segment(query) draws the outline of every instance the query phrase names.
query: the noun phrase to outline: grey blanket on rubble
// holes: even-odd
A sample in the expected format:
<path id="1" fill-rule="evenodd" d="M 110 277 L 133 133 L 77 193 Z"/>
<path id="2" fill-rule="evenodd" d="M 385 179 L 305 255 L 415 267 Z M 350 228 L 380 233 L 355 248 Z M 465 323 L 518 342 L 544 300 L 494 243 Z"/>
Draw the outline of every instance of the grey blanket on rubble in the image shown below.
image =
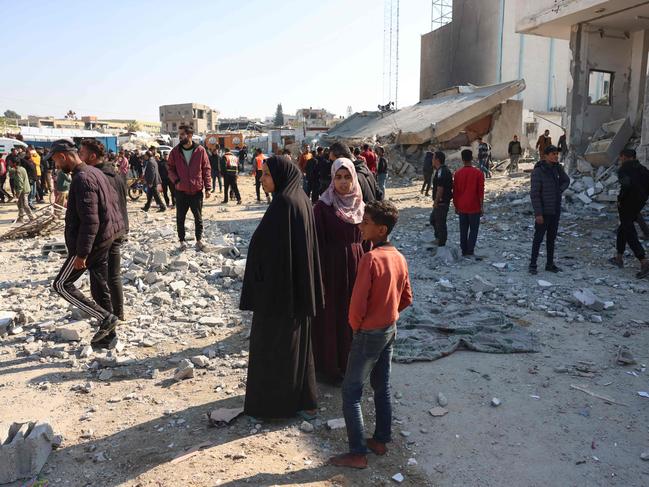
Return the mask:
<path id="1" fill-rule="evenodd" d="M 473 309 L 469 308 L 449 313 L 444 312 L 437 315 L 428 315 L 424 318 L 423 313 L 415 311 L 403 316 L 399 324 L 395 343 L 393 360 L 397 362 L 430 361 L 449 355 L 457 350 L 467 350 L 491 353 L 523 353 L 540 351 L 540 344 L 536 334 L 519 325 L 496 309 L 490 308 Z"/>

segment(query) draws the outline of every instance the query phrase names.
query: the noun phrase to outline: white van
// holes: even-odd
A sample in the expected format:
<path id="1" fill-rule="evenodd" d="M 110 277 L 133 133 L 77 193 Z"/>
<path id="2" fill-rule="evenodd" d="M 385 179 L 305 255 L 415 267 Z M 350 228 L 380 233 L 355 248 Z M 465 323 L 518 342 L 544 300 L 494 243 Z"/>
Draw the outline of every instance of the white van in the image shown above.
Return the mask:
<path id="1" fill-rule="evenodd" d="M 15 148 L 21 147 L 26 149 L 28 145 L 23 142 L 16 139 L 10 138 L 0 137 L 0 154 L 4 155 L 9 154 L 12 148 L 17 147 Z"/>

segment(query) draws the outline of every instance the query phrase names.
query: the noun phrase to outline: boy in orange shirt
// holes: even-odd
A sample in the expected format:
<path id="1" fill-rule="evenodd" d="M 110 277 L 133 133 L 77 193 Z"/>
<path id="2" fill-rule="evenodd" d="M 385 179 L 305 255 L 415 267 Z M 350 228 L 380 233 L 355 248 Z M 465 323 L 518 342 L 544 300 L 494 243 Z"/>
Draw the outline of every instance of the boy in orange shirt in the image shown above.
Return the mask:
<path id="1" fill-rule="evenodd" d="M 366 205 L 363 219 L 359 226 L 363 239 L 372 242 L 373 250 L 365 254 L 360 261 L 350 304 L 349 319 L 354 335 L 344 380 L 342 385 L 343 409 L 349 444 L 349 452 L 329 459 L 330 465 L 358 468 L 367 468 L 367 453 L 371 451 L 378 455 L 384 455 L 387 450 L 386 443 L 391 442 L 391 425 L 392 417 L 390 383 L 389 385 L 393 346 L 396 336 L 396 323 L 400 312 L 412 303 L 412 293 L 409 279 L 407 262 L 401 253 L 387 240 L 398 219 L 398 209 L 387 201 L 376 201 Z M 374 400 L 376 412 L 376 428 L 372 438 L 365 440 L 361 403 L 363 388 L 369 377 L 374 393 Z"/>

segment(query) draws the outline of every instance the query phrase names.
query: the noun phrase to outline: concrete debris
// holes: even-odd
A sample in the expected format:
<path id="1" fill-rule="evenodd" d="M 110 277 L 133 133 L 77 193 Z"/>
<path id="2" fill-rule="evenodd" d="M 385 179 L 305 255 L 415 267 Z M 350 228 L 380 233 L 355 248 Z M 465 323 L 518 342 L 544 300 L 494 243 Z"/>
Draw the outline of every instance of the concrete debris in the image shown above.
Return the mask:
<path id="1" fill-rule="evenodd" d="M 85 321 L 78 321 L 59 326 L 56 329 L 56 333 L 59 338 L 64 341 L 81 341 L 90 334 L 90 324 Z"/>
<path id="2" fill-rule="evenodd" d="M 396 483 L 400 483 L 404 482 L 405 478 L 401 473 L 396 473 L 392 478 Z"/>
<path id="3" fill-rule="evenodd" d="M 583 288 L 573 292 L 573 296 L 578 304 L 582 306 L 586 307 L 595 311 L 600 311 L 607 310 L 613 308 L 614 304 L 612 301 L 605 301 L 598 297 L 591 289 L 587 288 Z"/>
<path id="4" fill-rule="evenodd" d="M 198 356 L 194 356 L 191 358 L 191 362 L 197 367 L 202 368 L 206 367 L 209 363 L 209 358 L 203 355 L 196 355 Z"/>
<path id="5" fill-rule="evenodd" d="M 645 461 L 649 461 L 649 450 L 643 451 L 640 455 L 641 460 Z"/>
<path id="6" fill-rule="evenodd" d="M 337 419 L 332 419 L 327 421 L 326 424 L 327 427 L 332 430 L 341 429 L 346 427 L 346 424 L 344 418 L 335 418 Z"/>
<path id="7" fill-rule="evenodd" d="M 498 407 L 501 405 L 501 401 L 499 398 L 493 397 L 491 401 L 491 405 L 494 407 Z"/>
<path id="8" fill-rule="evenodd" d="M 242 414 L 243 414 L 243 408 L 239 407 L 240 408 L 219 408 L 211 411 L 207 413 L 208 419 L 211 425 L 216 426 L 224 426 L 232 422 L 236 418 Z"/>
<path id="9" fill-rule="evenodd" d="M 637 364 L 637 362 L 630 351 L 626 346 L 622 346 L 618 348 L 616 359 L 616 362 L 621 365 L 633 365 Z"/>
<path id="10" fill-rule="evenodd" d="M 429 414 L 434 417 L 441 417 L 447 414 L 448 414 L 448 410 L 443 407 L 436 407 L 429 410 Z"/>
<path id="11" fill-rule="evenodd" d="M 447 265 L 457 263 L 460 257 L 459 249 L 446 246 L 442 247 L 438 247 L 437 251 L 432 260 L 435 262 Z"/>
<path id="12" fill-rule="evenodd" d="M 29 422 L 27 423 L 14 423 L 6 429 L 0 431 L 0 484 L 10 483 L 22 479 L 32 478 L 38 475 L 46 462 L 53 448 L 54 438 L 53 430 L 50 424 L 43 422 Z"/>
<path id="13" fill-rule="evenodd" d="M 479 275 L 475 275 L 472 282 L 471 287 L 473 292 L 477 294 L 478 293 L 484 293 L 495 290 L 495 286 L 484 278 Z"/>
<path id="14" fill-rule="evenodd" d="M 448 400 L 444 394 L 440 392 L 437 396 L 437 403 L 442 407 L 446 407 L 448 404 Z"/>
<path id="15" fill-rule="evenodd" d="M 174 380 L 179 381 L 194 377 L 194 367 L 193 363 L 186 359 L 183 359 L 180 363 L 174 374 Z"/>
<path id="16" fill-rule="evenodd" d="M 315 431 L 314 425 L 307 421 L 303 421 L 299 427 L 300 431 L 307 433 L 311 433 Z"/>

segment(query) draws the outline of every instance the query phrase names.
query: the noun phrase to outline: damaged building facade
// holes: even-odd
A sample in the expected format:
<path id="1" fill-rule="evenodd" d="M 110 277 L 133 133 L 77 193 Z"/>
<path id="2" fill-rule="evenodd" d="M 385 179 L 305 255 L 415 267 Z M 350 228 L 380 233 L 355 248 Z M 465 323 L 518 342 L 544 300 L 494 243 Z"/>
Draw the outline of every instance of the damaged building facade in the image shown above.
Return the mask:
<path id="1" fill-rule="evenodd" d="M 647 112 L 647 61 L 649 50 L 649 2 L 634 0 L 540 0 L 533 2 L 518 0 L 516 28 L 518 32 L 550 38 L 569 40 L 571 55 L 567 93 L 567 118 L 568 140 L 571 149 L 578 155 L 586 153 L 586 159 L 603 164 L 613 164 L 616 151 L 634 137 L 640 158 L 646 163 L 649 155 L 649 118 L 644 117 Z M 599 154 L 600 159 L 588 157 L 589 153 Z"/>

